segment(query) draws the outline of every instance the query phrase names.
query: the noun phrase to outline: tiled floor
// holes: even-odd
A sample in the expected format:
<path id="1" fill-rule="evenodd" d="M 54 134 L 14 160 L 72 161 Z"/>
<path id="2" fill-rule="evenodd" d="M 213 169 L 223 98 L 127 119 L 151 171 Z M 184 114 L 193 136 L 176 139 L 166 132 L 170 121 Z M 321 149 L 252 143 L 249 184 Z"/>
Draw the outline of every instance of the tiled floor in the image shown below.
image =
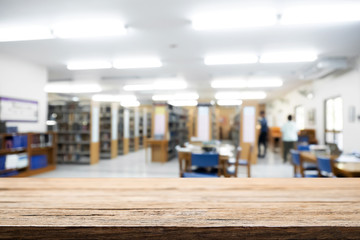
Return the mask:
<path id="1" fill-rule="evenodd" d="M 177 159 L 174 159 L 164 164 L 158 163 L 150 163 L 150 156 L 146 162 L 145 150 L 141 150 L 110 160 L 100 160 L 99 164 L 91 165 L 58 164 L 56 171 L 50 172 L 35 176 L 34 177 L 54 178 L 59 177 L 59 178 L 68 177 L 153 177 L 179 177 L 179 167 Z M 265 159 L 258 159 L 258 163 L 252 166 L 252 177 L 293 177 L 293 166 L 289 163 L 283 164 L 279 154 L 275 154 L 270 151 Z M 246 177 L 246 167 L 239 167 L 239 177 Z"/>

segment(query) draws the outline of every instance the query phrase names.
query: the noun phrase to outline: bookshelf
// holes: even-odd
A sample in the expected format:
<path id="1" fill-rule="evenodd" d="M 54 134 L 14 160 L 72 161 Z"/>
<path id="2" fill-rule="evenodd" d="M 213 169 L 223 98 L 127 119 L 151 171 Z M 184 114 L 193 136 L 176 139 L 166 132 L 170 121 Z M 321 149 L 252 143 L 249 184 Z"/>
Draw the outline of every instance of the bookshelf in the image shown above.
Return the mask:
<path id="1" fill-rule="evenodd" d="M 45 133 L 28 133 L 6 134 L 0 134 L 0 177 L 27 177 L 51 171 L 56 169 L 56 134 L 52 132 Z"/>
<path id="2" fill-rule="evenodd" d="M 152 128 L 152 138 L 147 140 L 147 143 L 151 146 L 152 150 L 152 162 L 165 162 L 176 157 L 176 153 L 175 146 L 184 144 L 188 140 L 189 136 L 188 137 L 189 132 L 187 126 L 188 114 L 186 109 L 165 104 L 154 105 L 153 111 Z"/>
<path id="3" fill-rule="evenodd" d="M 89 164 L 96 164 L 99 160 L 99 115 L 100 111 L 98 103 L 82 102 L 58 102 L 58 103 L 49 103 L 48 119 L 56 122 L 55 126 L 49 126 L 49 130 L 57 132 L 58 138 L 57 147 L 58 145 L 57 158 L 57 163 L 64 163 Z"/>
<path id="4" fill-rule="evenodd" d="M 152 113 L 150 112 L 146 112 L 146 119 L 147 117 L 146 126 L 146 138 L 151 138 L 152 136 Z"/>
<path id="5" fill-rule="evenodd" d="M 136 150 L 135 137 L 135 110 L 133 109 L 129 109 L 129 152 L 134 152 Z"/>
<path id="6" fill-rule="evenodd" d="M 123 155 L 124 153 L 124 108 L 120 107 L 118 109 L 118 124 L 117 122 L 118 130 L 118 155 Z"/>
<path id="7" fill-rule="evenodd" d="M 138 108 L 134 108 L 136 109 L 133 109 L 134 115 L 134 128 L 133 126 L 134 132 L 134 151 L 138 151 L 140 147 L 140 139 L 139 135 L 140 131 L 140 113 Z"/>
<path id="8" fill-rule="evenodd" d="M 111 108 L 111 104 L 101 104 L 100 107 L 100 158 L 103 159 L 111 159 L 111 142 L 112 138 L 111 137 L 111 114 L 112 116 Z"/>
<path id="9" fill-rule="evenodd" d="M 105 103 L 100 105 L 100 159 L 112 159 L 118 156 L 118 131 L 117 127 L 118 117 L 118 103 Z"/>
<path id="10" fill-rule="evenodd" d="M 139 125 L 138 123 L 139 129 L 139 149 L 142 149 L 144 146 L 144 141 L 146 127 L 146 110 L 144 107 L 143 109 L 139 109 Z"/>
<path id="11" fill-rule="evenodd" d="M 130 118 L 130 113 L 129 109 L 125 108 L 124 107 L 123 114 L 123 154 L 128 154 L 129 152 L 129 142 L 130 130 L 129 126 Z"/>

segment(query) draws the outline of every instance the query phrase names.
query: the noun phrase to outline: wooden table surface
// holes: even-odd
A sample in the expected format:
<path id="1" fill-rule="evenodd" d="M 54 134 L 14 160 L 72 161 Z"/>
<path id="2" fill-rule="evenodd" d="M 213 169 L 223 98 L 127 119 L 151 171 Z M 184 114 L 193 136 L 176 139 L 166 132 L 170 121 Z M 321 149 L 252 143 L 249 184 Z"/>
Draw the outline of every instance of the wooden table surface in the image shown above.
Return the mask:
<path id="1" fill-rule="evenodd" d="M 195 238 L 226 239 L 307 239 L 311 238 L 360 239 L 360 179 L 349 178 L 339 179 L 220 179 L 98 179 L 14 179 L 0 179 L 0 239 L 76 239 L 83 238 L 134 239 L 147 237 L 147 239 L 191 239 Z"/>
<path id="2" fill-rule="evenodd" d="M 338 176 L 355 177 L 360 177 L 360 162 L 336 162 L 337 157 L 333 156 L 329 156 L 334 162 L 334 174 Z M 317 159 L 315 154 L 310 152 L 300 152 L 300 158 L 304 161 L 313 163 L 317 164 Z"/>

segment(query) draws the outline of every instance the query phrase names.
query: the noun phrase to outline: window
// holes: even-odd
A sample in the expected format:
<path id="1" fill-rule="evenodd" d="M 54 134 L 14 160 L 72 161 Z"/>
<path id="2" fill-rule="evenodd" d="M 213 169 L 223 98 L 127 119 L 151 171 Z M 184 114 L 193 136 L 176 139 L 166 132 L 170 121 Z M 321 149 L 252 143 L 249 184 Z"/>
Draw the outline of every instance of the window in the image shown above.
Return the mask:
<path id="1" fill-rule="evenodd" d="M 298 130 L 301 130 L 305 128 L 305 117 L 304 113 L 305 111 L 303 106 L 298 106 L 296 107 L 295 108 L 295 117 L 296 125 Z"/>
<path id="2" fill-rule="evenodd" d="M 327 99 L 325 102 L 325 143 L 333 143 L 337 144 L 340 149 L 343 149 L 343 102 L 341 97 L 337 97 L 335 98 Z"/>

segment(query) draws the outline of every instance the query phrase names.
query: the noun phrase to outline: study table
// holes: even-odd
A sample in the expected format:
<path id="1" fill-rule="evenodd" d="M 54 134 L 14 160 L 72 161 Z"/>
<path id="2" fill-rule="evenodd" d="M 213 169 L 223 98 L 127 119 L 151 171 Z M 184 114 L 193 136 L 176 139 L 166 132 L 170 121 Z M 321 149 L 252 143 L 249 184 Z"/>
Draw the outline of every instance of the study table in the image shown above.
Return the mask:
<path id="1" fill-rule="evenodd" d="M 329 156 L 330 158 L 333 162 L 334 173 L 336 176 L 353 177 L 360 177 L 360 159 L 359 159 L 354 156 L 345 155 L 341 155 L 340 157 L 333 156 Z M 317 163 L 317 159 L 315 154 L 310 152 L 300 152 L 300 156 L 301 160 L 306 162 Z"/>
<path id="2" fill-rule="evenodd" d="M 181 178 L 167 179 L 96 179 L 27 179 L 16 178 L 12 179 L 0 179 L 0 239 L 145 239 L 280 239 L 360 239 L 360 179 L 353 178 L 329 179 L 246 179 L 233 178 L 209 179 L 185 179 Z"/>
<path id="3" fill-rule="evenodd" d="M 182 175 L 185 171 L 189 171 L 191 167 L 191 154 L 194 153 L 204 153 L 204 152 L 200 146 L 194 146 L 190 144 L 187 147 L 183 148 L 177 148 L 177 152 L 178 156 L 180 172 L 180 177 L 182 177 Z M 219 153 L 219 168 L 221 175 L 224 175 L 224 170 L 227 166 L 227 162 L 230 158 L 234 156 L 233 152 L 234 150 L 234 146 L 227 144 L 223 144 L 216 147 L 216 152 Z"/>

